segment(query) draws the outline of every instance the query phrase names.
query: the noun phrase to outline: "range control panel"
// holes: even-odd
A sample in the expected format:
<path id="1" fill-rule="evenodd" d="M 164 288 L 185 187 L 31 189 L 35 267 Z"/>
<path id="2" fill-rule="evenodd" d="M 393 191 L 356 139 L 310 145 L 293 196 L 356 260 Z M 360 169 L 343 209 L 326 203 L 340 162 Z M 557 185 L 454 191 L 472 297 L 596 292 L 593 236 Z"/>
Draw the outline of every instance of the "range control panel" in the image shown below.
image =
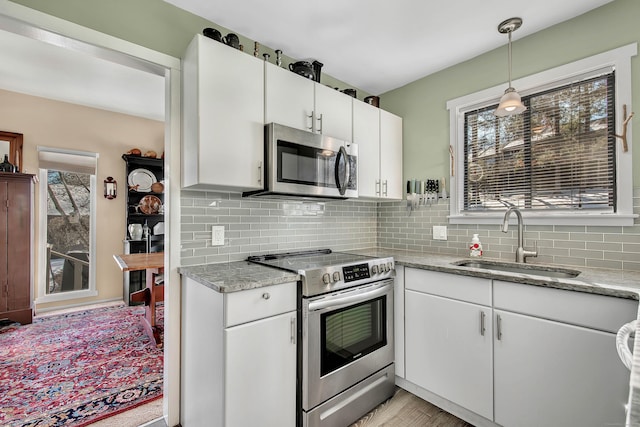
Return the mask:
<path id="1" fill-rule="evenodd" d="M 369 263 L 362 263 L 364 264 L 352 265 L 343 267 L 343 274 L 344 282 L 348 283 L 357 280 L 370 278 Z"/>

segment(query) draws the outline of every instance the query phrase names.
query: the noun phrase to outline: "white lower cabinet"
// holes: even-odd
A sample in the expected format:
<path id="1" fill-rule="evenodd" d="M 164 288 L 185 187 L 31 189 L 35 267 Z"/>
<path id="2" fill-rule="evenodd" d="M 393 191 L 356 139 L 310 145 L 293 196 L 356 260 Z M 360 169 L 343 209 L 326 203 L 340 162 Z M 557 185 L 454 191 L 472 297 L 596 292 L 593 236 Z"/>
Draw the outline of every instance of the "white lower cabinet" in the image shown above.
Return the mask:
<path id="1" fill-rule="evenodd" d="M 504 426 L 574 426 L 579 427 L 624 425 L 625 415 L 623 405 L 628 397 L 629 373 L 618 358 L 615 347 L 615 334 L 575 326 L 524 315 L 495 310 L 496 319 L 500 319 L 501 338 L 495 341 L 495 422 Z"/>
<path id="2" fill-rule="evenodd" d="M 226 401 L 225 426 L 295 426 L 296 397 L 295 380 L 296 354 L 294 341 L 296 316 L 295 312 L 291 312 L 225 329 L 224 337 L 227 357 L 226 364 L 225 395 Z"/>
<path id="3" fill-rule="evenodd" d="M 493 419 L 492 331 L 490 307 L 426 293 L 425 292 L 439 293 L 441 286 L 454 288 L 457 277 L 466 282 L 463 286 L 485 287 L 488 298 L 491 281 L 422 270 L 406 269 L 405 278 L 405 300 L 406 380 L 489 419 Z"/>
<path id="4" fill-rule="evenodd" d="M 576 427 L 625 425 L 624 404 L 628 401 L 629 373 L 617 357 L 614 334 L 621 325 L 637 317 L 638 301 L 600 295 L 442 273 L 405 267 L 405 342 L 406 376 L 398 382 L 420 395 L 475 425 L 513 427 L 532 427 L 551 426 Z M 484 320 L 484 336 L 480 331 Z"/>
<path id="5" fill-rule="evenodd" d="M 230 293 L 220 293 L 188 278 L 183 278 L 182 290 L 181 411 L 181 425 L 187 427 L 296 427 L 296 282 Z"/>
<path id="6" fill-rule="evenodd" d="M 496 324 L 496 337 L 494 345 L 494 386 L 495 422 L 506 427 L 550 426 L 577 427 L 623 426 L 625 421 L 624 405 L 628 400 L 629 372 L 622 364 L 617 354 L 615 342 L 615 331 L 625 323 L 637 317 L 638 301 L 591 294 L 530 286 L 494 280 L 494 312 Z"/>

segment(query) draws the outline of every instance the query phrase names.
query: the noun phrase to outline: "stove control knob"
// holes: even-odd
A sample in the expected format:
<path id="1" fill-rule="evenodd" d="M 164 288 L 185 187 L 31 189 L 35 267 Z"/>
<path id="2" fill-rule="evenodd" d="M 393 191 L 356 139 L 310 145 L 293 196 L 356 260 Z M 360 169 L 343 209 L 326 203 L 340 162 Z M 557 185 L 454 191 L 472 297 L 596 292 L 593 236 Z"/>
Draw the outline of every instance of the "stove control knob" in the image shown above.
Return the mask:
<path id="1" fill-rule="evenodd" d="M 373 275 L 374 274 L 378 274 L 378 267 L 377 265 L 373 265 L 371 269 Z"/>
<path id="2" fill-rule="evenodd" d="M 389 271 L 394 270 L 394 266 L 392 262 L 389 262 L 388 261 L 387 266 L 389 270 Z"/>
<path id="3" fill-rule="evenodd" d="M 331 282 L 331 278 L 329 274 L 330 273 L 325 273 L 322 277 L 323 283 L 326 284 L 330 284 Z"/>
<path id="4" fill-rule="evenodd" d="M 389 266 L 387 264 L 383 264 L 382 267 L 384 270 L 384 272 L 388 272 L 389 270 Z"/>
<path id="5" fill-rule="evenodd" d="M 337 271 L 333 273 L 333 281 L 336 282 L 340 281 L 340 273 Z"/>

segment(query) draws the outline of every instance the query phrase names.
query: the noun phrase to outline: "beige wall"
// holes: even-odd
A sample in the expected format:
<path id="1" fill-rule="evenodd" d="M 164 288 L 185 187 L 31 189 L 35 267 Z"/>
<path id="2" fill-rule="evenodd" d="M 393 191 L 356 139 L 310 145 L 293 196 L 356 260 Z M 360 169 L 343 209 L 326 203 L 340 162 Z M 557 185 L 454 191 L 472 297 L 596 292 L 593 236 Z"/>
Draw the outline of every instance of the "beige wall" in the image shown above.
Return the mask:
<path id="1" fill-rule="evenodd" d="M 98 296 L 74 301 L 38 305 L 37 310 L 59 305 L 69 305 L 122 298 L 122 274 L 112 258 L 113 253 L 122 253 L 125 234 L 125 218 L 127 182 L 125 174 L 125 163 L 120 156 L 133 147 L 162 153 L 164 145 L 164 123 L 72 104 L 0 90 L 0 130 L 24 133 L 24 172 L 35 174 L 38 172 L 37 145 L 95 152 L 99 153 L 97 178 L 98 186 L 97 208 L 96 259 L 96 281 Z M 109 201 L 103 197 L 102 184 L 106 176 L 112 176 L 118 183 L 118 197 Z M 35 244 L 37 249 L 39 194 L 36 185 L 35 208 Z M 36 249 L 35 297 L 38 293 L 37 269 L 38 254 Z"/>

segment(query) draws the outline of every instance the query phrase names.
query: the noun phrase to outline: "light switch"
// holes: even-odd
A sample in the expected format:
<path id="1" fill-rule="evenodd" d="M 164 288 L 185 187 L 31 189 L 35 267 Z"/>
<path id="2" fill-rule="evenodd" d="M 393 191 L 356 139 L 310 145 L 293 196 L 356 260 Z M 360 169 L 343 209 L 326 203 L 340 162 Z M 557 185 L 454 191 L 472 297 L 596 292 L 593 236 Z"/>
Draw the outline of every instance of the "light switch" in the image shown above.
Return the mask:
<path id="1" fill-rule="evenodd" d="M 436 240 L 447 240 L 447 227 L 445 226 L 433 226 L 433 239 Z"/>
<path id="2" fill-rule="evenodd" d="M 224 244 L 225 234 L 225 230 L 224 226 L 212 226 L 212 246 L 223 246 Z"/>

